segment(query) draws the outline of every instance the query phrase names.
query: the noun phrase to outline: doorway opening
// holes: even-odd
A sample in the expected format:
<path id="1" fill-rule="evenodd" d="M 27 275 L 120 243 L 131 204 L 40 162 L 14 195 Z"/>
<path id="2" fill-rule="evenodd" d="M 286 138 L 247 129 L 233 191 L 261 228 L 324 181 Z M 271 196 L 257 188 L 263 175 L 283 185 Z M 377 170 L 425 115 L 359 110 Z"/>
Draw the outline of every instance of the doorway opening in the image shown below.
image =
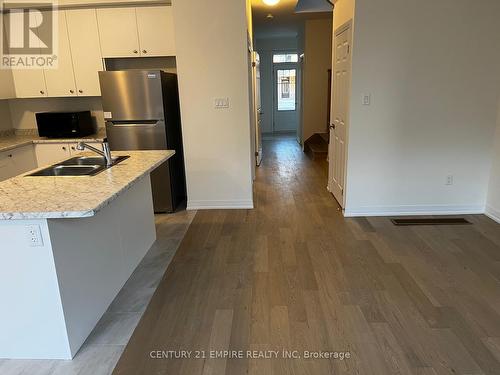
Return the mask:
<path id="1" fill-rule="evenodd" d="M 273 82 L 272 86 L 274 91 L 273 95 L 272 112 L 272 131 L 273 135 L 292 135 L 296 136 L 298 129 L 299 118 L 298 117 L 297 101 L 298 97 L 297 93 L 298 87 L 298 54 L 294 51 L 286 53 L 273 53 Z"/>
<path id="2" fill-rule="evenodd" d="M 260 85 L 259 109 L 256 123 L 262 134 L 263 145 L 262 157 L 265 161 L 266 147 L 265 140 L 275 140 L 281 137 L 294 138 L 306 154 L 314 159 L 319 158 L 326 161 L 328 153 L 332 57 L 333 17 L 332 13 L 333 7 L 326 2 L 309 3 L 299 0 L 280 0 L 272 6 L 261 0 L 251 0 L 252 10 L 252 40 L 253 50 L 259 55 Z"/>

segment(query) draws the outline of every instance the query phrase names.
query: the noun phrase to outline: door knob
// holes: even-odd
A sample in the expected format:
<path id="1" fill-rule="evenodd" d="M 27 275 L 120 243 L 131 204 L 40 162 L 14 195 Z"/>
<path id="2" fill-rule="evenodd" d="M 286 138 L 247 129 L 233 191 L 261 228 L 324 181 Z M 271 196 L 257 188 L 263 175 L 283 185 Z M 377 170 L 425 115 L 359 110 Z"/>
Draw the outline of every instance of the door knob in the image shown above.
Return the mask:
<path id="1" fill-rule="evenodd" d="M 330 124 L 329 127 L 332 131 L 333 130 L 335 129 L 335 124 Z"/>

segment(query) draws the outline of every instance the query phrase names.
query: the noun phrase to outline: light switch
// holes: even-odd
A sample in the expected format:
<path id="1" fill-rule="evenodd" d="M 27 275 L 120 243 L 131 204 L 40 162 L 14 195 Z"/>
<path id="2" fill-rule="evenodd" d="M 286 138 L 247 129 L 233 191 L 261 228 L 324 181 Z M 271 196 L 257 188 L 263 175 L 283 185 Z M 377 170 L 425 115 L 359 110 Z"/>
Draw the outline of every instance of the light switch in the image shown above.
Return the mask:
<path id="1" fill-rule="evenodd" d="M 214 101 L 214 108 L 217 109 L 222 109 L 229 108 L 229 98 L 225 97 L 227 98 L 215 98 Z"/>
<path id="2" fill-rule="evenodd" d="M 370 94 L 366 93 L 368 94 L 363 94 L 362 99 L 362 104 L 368 106 L 371 104 L 371 94 Z"/>

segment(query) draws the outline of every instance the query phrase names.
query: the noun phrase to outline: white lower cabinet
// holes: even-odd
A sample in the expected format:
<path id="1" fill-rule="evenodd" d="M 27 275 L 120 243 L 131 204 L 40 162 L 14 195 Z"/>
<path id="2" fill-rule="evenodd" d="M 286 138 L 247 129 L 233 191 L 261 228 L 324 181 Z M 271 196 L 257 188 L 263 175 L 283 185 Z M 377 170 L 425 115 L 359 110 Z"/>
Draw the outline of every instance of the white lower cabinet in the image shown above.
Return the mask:
<path id="1" fill-rule="evenodd" d="M 69 158 L 72 156 L 76 156 L 83 152 L 88 152 L 88 150 L 80 151 L 77 148 L 77 143 L 47 143 L 31 144 L 13 149 L 8 151 L 0 152 L 0 181 L 19 175 L 37 168 L 49 166 Z M 90 144 L 96 144 L 99 142 L 86 142 Z"/>
<path id="2" fill-rule="evenodd" d="M 40 144 L 36 144 L 35 149 L 37 162 L 39 167 L 47 166 L 58 162 L 70 157 L 71 155 L 70 151 L 70 147 L 68 143 L 44 143 Z"/>
<path id="3" fill-rule="evenodd" d="M 48 166 L 77 155 L 83 152 L 88 152 L 88 150 L 80 151 L 76 149 L 77 143 L 41 143 L 35 145 L 36 157 L 38 163 L 38 167 Z M 98 142 L 85 142 L 91 144 L 95 144 Z"/>
<path id="4" fill-rule="evenodd" d="M 10 178 L 29 171 L 35 169 L 37 166 L 33 145 L 30 144 L 26 146 L 20 147 L 10 151 L 0 152 L 0 181 Z"/>

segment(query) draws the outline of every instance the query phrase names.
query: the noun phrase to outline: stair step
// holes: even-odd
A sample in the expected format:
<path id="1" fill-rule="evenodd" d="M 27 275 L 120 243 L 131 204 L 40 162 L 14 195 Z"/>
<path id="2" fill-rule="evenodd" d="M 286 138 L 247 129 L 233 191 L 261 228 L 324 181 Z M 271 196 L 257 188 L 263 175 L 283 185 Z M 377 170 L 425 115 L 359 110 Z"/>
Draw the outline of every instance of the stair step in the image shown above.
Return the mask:
<path id="1" fill-rule="evenodd" d="M 324 143 L 310 143 L 309 146 L 312 152 L 317 153 L 327 153 L 328 151 L 328 144 Z"/>
<path id="2" fill-rule="evenodd" d="M 328 142 L 325 138 L 325 133 L 316 133 L 307 139 L 304 144 L 304 151 L 310 153 L 313 159 L 320 158 L 326 158 L 328 154 Z"/>
<path id="3" fill-rule="evenodd" d="M 329 143 L 329 133 L 318 133 L 321 137 L 322 138 L 327 142 L 325 143 Z"/>

